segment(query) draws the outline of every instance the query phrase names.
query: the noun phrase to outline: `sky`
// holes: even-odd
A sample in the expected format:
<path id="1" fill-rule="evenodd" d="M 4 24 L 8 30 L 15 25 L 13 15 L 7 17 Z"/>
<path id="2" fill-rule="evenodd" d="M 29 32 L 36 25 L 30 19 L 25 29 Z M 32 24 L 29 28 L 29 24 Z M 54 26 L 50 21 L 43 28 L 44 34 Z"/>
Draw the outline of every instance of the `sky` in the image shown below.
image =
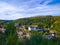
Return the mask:
<path id="1" fill-rule="evenodd" d="M 5 20 L 16 20 L 16 19 L 29 17 L 36 16 L 42 16 L 51 15 L 56 16 L 60 16 L 60 0 L 0 0 L 0 19 Z"/>

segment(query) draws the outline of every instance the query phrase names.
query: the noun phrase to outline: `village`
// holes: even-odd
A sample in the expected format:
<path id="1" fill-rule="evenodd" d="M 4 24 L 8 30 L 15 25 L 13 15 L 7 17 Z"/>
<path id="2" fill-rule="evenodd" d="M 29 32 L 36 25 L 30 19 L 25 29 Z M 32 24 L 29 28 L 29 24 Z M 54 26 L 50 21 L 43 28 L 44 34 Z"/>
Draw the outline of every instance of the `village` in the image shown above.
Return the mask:
<path id="1" fill-rule="evenodd" d="M 56 39 L 57 35 L 57 33 L 56 35 L 57 31 L 53 30 L 46 29 L 38 27 L 38 25 L 31 25 L 26 27 L 26 25 L 24 25 L 20 26 L 19 24 L 15 24 L 16 28 L 16 32 L 18 35 L 19 40 L 20 39 L 26 37 L 26 38 L 30 38 L 32 34 L 31 33 L 32 31 L 41 32 L 39 33 L 44 33 L 43 36 L 44 38 L 49 39 L 53 38 L 54 36 Z M 0 32 L 4 33 L 6 29 L 0 25 Z M 45 35 L 44 36 L 44 34 L 45 34 Z"/>

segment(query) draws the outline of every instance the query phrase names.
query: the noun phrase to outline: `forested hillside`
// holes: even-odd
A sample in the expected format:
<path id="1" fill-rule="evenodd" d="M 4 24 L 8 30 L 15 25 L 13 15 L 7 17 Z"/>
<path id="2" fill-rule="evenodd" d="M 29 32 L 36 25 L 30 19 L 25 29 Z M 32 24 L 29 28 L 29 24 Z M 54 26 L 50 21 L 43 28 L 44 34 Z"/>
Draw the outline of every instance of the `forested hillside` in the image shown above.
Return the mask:
<path id="1" fill-rule="evenodd" d="M 36 16 L 38 17 L 33 17 L 20 19 L 13 21 L 16 23 L 20 23 L 22 25 L 39 25 L 39 26 L 44 28 L 48 28 L 52 30 L 57 30 L 59 33 L 60 29 L 60 16 Z"/>

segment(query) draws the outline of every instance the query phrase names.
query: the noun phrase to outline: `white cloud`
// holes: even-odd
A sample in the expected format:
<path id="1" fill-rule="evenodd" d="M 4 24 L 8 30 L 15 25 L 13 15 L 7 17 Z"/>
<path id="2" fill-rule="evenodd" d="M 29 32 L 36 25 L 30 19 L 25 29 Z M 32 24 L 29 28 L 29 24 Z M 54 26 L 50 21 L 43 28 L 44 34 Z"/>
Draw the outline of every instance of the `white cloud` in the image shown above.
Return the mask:
<path id="1" fill-rule="evenodd" d="M 21 7 L 16 7 L 12 5 L 10 5 L 10 4 L 5 2 L 1 2 L 0 5 L 0 11 L 1 9 L 0 13 L 7 11 L 15 11 L 13 12 L 18 11 L 24 11 L 24 7 L 23 9 L 21 5 Z"/>
<path id="2" fill-rule="evenodd" d="M 42 12 L 43 14 L 42 15 L 46 14 L 44 15 L 46 15 L 47 12 L 50 12 L 48 15 L 51 13 L 53 13 L 52 16 L 55 12 L 56 14 L 56 11 L 60 12 L 60 6 L 58 5 L 53 5 L 49 6 L 40 6 L 27 10 L 28 12 L 26 13 L 32 13 L 32 11 L 34 15 L 35 14 L 37 13 L 37 15 L 41 15 Z M 44 14 L 44 12 L 45 12 L 45 13 Z"/>
<path id="3" fill-rule="evenodd" d="M 17 6 L 17 7 L 8 3 L 4 2 L 0 2 L 0 11 L 1 9 L 0 14 L 0 19 L 2 19 L 7 20 L 5 19 L 10 20 L 15 20 L 15 19 L 28 17 L 40 15 L 56 15 L 60 14 L 60 5 L 56 4 L 57 5 L 47 5 L 48 3 L 52 1 L 53 0 L 45 1 L 43 5 L 39 4 L 35 4 L 37 5 L 33 8 L 30 8 L 31 6 L 32 5 L 32 6 L 35 6 L 33 5 L 32 4 L 30 6 L 30 2 L 31 3 L 35 3 L 38 1 L 40 0 L 35 0 L 36 1 L 34 2 L 34 0 L 30 0 L 31 1 L 28 1 L 24 3 L 20 4 L 20 6 Z M 39 1 L 41 2 L 43 0 Z"/>
<path id="4" fill-rule="evenodd" d="M 49 3 L 53 1 L 54 0 L 46 0 L 43 4 L 43 5 L 47 5 Z"/>

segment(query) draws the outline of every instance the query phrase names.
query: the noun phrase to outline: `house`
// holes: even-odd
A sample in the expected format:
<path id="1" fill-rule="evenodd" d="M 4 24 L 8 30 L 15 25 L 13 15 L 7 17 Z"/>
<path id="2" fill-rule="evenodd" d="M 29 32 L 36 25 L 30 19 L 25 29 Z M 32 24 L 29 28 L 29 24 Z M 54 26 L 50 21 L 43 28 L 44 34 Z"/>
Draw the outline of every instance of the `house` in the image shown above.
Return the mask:
<path id="1" fill-rule="evenodd" d="M 22 26 L 18 29 L 25 30 L 26 30 L 26 26 L 24 25 Z"/>
<path id="2" fill-rule="evenodd" d="M 20 38 L 23 39 L 25 37 L 30 38 L 30 33 L 23 32 L 20 30 L 15 31 L 17 32 L 19 40 Z"/>
<path id="3" fill-rule="evenodd" d="M 26 33 L 25 37 L 28 38 L 30 38 L 30 33 Z"/>
<path id="4" fill-rule="evenodd" d="M 4 34 L 5 30 L 1 25 L 0 28 L 0 32 L 3 32 Z"/>
<path id="5" fill-rule="evenodd" d="M 54 37 L 55 39 L 57 36 L 56 31 L 54 30 L 48 30 L 50 31 L 46 31 L 50 33 L 46 35 L 45 36 L 46 39 L 50 39 Z"/>
<path id="6" fill-rule="evenodd" d="M 37 30 L 40 32 L 45 32 L 43 28 Z"/>
<path id="7" fill-rule="evenodd" d="M 39 32 L 44 32 L 44 29 L 42 28 L 40 28 L 36 25 L 32 26 L 30 26 L 29 25 L 28 30 L 31 31 L 35 30 Z"/>
<path id="8" fill-rule="evenodd" d="M 58 36 L 56 34 L 57 31 L 53 30 L 50 30 L 49 33 L 54 37 Z"/>
<path id="9" fill-rule="evenodd" d="M 29 28 L 28 26 L 28 30 L 31 30 L 29 31 L 33 30 L 37 30 L 39 28 L 30 26 Z"/>
<path id="10" fill-rule="evenodd" d="M 18 37 L 18 38 L 22 38 L 23 34 L 23 32 L 21 31 L 17 31 Z"/>
<path id="11" fill-rule="evenodd" d="M 28 30 L 32 31 L 33 30 L 39 30 L 38 26 L 30 26 L 29 25 Z"/>
<path id="12" fill-rule="evenodd" d="M 56 33 L 51 34 L 45 35 L 46 40 L 47 39 L 50 39 L 54 37 L 55 39 L 56 37 Z"/>
<path id="13" fill-rule="evenodd" d="M 21 30 L 26 30 L 25 25 L 21 25 L 17 23 L 15 23 L 16 28 L 20 29 Z"/>
<path id="14" fill-rule="evenodd" d="M 46 39 L 51 39 L 52 37 L 52 35 L 50 34 L 46 35 L 45 36 Z"/>
<path id="15" fill-rule="evenodd" d="M 49 30 L 49 33 L 55 33 L 57 31 L 53 30 Z"/>

